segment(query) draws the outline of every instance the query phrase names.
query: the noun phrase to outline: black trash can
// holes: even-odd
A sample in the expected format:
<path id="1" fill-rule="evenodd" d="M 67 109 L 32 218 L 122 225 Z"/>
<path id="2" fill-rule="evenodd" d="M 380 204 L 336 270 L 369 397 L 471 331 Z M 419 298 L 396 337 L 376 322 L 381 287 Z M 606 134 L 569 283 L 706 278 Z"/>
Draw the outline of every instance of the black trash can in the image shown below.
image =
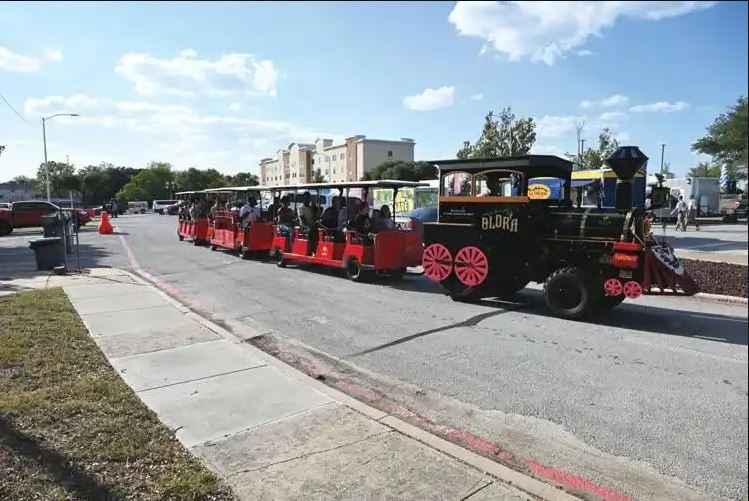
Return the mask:
<path id="1" fill-rule="evenodd" d="M 50 237 L 63 237 L 64 233 L 64 220 L 61 212 L 55 212 L 57 213 L 42 216 L 41 219 L 45 238 Z"/>
<path id="2" fill-rule="evenodd" d="M 36 261 L 38 270 L 51 270 L 58 266 L 65 265 L 65 260 L 64 251 L 62 243 L 62 238 L 58 237 L 47 237 L 45 238 L 37 239 L 30 242 L 30 247 L 35 253 Z"/>

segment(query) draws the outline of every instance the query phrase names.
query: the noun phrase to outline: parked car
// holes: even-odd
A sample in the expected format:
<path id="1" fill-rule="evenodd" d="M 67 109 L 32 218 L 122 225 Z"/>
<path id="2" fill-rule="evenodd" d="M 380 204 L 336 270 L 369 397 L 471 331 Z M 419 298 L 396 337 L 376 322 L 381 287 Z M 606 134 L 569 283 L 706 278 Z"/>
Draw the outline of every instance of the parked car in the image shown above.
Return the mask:
<path id="1" fill-rule="evenodd" d="M 0 203 L 0 208 L 5 209 L 10 209 L 11 207 L 11 203 Z"/>
<path id="2" fill-rule="evenodd" d="M 154 200 L 152 204 L 152 209 L 154 213 L 163 214 L 168 207 L 177 203 L 177 200 Z"/>
<path id="3" fill-rule="evenodd" d="M 42 216 L 55 213 L 61 210 L 59 206 L 45 201 L 21 201 L 12 203 L 10 209 L 0 208 L 0 236 L 10 235 L 15 228 L 42 227 Z"/>
<path id="4" fill-rule="evenodd" d="M 412 229 L 418 231 L 423 237 L 423 224 L 429 222 L 438 222 L 438 206 L 431 206 L 429 207 L 421 207 L 413 210 L 406 216 L 396 216 L 396 225 L 404 229 Z"/>
<path id="5" fill-rule="evenodd" d="M 179 201 L 166 207 L 165 212 L 169 215 L 178 215 L 179 211 L 181 207 L 184 203 L 183 201 Z"/>
<path id="6" fill-rule="evenodd" d="M 129 214 L 145 214 L 148 208 L 148 203 L 145 201 L 132 201 L 128 203 L 126 212 Z"/>

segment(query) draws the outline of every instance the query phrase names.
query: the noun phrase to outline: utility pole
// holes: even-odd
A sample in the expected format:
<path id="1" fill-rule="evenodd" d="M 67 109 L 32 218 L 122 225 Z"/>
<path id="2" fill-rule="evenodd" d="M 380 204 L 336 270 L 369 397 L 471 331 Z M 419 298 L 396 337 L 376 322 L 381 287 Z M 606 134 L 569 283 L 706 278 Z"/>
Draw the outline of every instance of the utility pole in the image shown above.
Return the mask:
<path id="1" fill-rule="evenodd" d="M 584 141 L 581 136 L 582 136 L 582 132 L 585 126 L 585 120 L 581 118 L 577 118 L 574 123 L 576 131 L 576 135 L 578 151 L 577 154 L 578 165 L 581 165 L 582 161 L 583 147 Z"/>
<path id="2" fill-rule="evenodd" d="M 78 117 L 80 114 L 66 113 L 58 113 L 60 114 L 55 114 L 48 117 L 41 117 L 43 132 L 44 163 L 45 169 L 47 200 L 49 203 L 51 199 L 50 178 L 47 154 L 46 135 L 46 121 L 55 117 L 61 116 Z"/>

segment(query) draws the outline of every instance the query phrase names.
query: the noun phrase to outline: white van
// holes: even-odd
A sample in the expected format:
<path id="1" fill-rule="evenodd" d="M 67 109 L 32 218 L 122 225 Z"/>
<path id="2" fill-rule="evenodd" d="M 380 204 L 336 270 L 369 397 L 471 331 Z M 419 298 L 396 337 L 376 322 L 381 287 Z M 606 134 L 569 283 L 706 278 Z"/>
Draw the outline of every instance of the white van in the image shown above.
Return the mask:
<path id="1" fill-rule="evenodd" d="M 154 200 L 152 205 L 153 213 L 163 214 L 168 206 L 176 204 L 178 200 Z"/>
<path id="2" fill-rule="evenodd" d="M 130 214 L 145 214 L 148 208 L 148 203 L 145 201 L 132 201 L 128 202 L 127 213 Z"/>

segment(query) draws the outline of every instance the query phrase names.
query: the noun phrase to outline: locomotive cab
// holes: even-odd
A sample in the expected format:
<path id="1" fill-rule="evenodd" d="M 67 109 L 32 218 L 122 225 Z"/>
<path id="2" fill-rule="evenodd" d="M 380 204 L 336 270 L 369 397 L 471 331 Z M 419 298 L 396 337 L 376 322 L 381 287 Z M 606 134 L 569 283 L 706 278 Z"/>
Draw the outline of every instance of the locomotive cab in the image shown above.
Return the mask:
<path id="1" fill-rule="evenodd" d="M 532 155 L 486 159 L 452 160 L 434 162 L 440 173 L 438 222 L 424 224 L 424 249 L 422 265 L 427 276 L 441 283 L 454 300 L 468 300 L 486 297 L 507 297 L 523 288 L 531 281 L 543 283 L 546 303 L 555 314 L 568 318 L 581 318 L 596 309 L 614 307 L 626 298 L 634 299 L 643 293 L 653 292 L 653 284 L 661 291 L 671 286 L 673 293 L 693 294 L 697 288 L 668 249 L 656 243 L 650 234 L 645 215 L 640 208 L 632 208 L 632 181 L 636 172 L 645 166 L 647 158 L 637 147 L 621 147 L 606 162 L 617 173 L 616 209 L 584 208 L 575 205 L 570 198 L 572 163 L 556 156 Z"/>

